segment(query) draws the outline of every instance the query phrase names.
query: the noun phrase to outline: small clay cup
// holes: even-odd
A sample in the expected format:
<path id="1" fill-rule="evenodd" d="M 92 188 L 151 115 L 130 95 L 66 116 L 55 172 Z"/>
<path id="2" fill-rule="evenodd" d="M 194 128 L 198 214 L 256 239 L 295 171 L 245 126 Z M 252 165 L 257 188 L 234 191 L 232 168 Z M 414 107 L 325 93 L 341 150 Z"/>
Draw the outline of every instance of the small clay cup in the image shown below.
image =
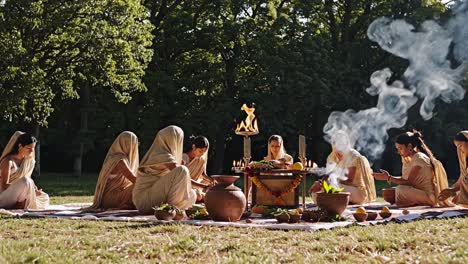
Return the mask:
<path id="1" fill-rule="evenodd" d="M 382 219 L 384 219 L 388 218 L 393 214 L 390 212 L 380 212 L 379 214 Z"/>
<path id="2" fill-rule="evenodd" d="M 372 221 L 376 219 L 378 215 L 376 212 L 367 212 L 368 216 L 367 214 L 367 219 L 365 220 L 369 221 Z"/>
<path id="3" fill-rule="evenodd" d="M 354 217 L 357 221 L 358 222 L 363 222 L 367 219 L 368 213 L 354 213 L 353 215 Z"/>

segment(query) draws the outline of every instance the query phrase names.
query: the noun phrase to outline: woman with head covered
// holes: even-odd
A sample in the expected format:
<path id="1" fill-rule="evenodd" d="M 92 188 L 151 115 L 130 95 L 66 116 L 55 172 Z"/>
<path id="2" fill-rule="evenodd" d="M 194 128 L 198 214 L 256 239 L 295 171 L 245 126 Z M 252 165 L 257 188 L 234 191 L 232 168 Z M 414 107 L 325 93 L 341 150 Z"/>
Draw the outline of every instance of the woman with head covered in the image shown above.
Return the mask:
<path id="1" fill-rule="evenodd" d="M 94 196 L 93 203 L 90 209 L 130 209 L 134 208 L 132 200 L 132 192 L 136 179 L 136 175 L 139 163 L 138 143 L 138 139 L 136 135 L 129 131 L 124 131 L 115 139 L 108 152 L 99 175 Z"/>
<path id="2" fill-rule="evenodd" d="M 137 177 L 133 193 L 133 201 L 137 209 L 142 213 L 153 213 L 153 207 L 158 206 L 163 203 L 168 203 L 180 209 L 186 209 L 192 206 L 197 200 L 197 194 L 192 188 L 191 179 L 189 171 L 186 167 L 182 165 L 183 141 L 184 134 L 182 129 L 176 126 L 168 126 L 158 132 L 154 141 L 150 148 L 143 158 L 138 169 Z"/>

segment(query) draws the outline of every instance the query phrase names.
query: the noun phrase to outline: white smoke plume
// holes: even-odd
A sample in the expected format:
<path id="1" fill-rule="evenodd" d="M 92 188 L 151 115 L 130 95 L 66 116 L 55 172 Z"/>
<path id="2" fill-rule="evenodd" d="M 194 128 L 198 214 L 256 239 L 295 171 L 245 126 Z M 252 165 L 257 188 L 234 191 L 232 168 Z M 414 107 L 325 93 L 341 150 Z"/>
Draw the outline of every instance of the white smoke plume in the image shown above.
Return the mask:
<path id="1" fill-rule="evenodd" d="M 447 103 L 463 99 L 465 91 L 459 83 L 463 78 L 466 71 L 468 55 L 468 1 L 465 1 L 453 8 L 454 17 L 443 27 L 432 20 L 423 22 L 418 29 L 403 20 L 393 20 L 384 17 L 375 20 L 369 27 L 367 32 L 369 39 L 378 43 L 381 48 L 397 56 L 404 58 L 409 61 L 409 65 L 402 77 L 403 81 L 396 81 L 390 84 L 388 82 L 392 74 L 391 70 L 387 68 L 373 73 L 370 79 L 371 85 L 366 91 L 371 95 L 378 96 L 378 102 L 376 107 L 358 111 L 350 110 L 343 112 L 332 112 L 324 129 L 325 137 L 330 143 L 333 136 L 338 131 L 344 131 L 348 136 L 352 146 L 368 157 L 371 162 L 379 158 L 384 150 L 388 136 L 387 131 L 391 128 L 399 128 L 405 125 L 407 121 L 407 112 L 418 100 L 422 100 L 420 110 L 421 115 L 426 121 L 432 117 L 436 101 L 440 99 Z"/>

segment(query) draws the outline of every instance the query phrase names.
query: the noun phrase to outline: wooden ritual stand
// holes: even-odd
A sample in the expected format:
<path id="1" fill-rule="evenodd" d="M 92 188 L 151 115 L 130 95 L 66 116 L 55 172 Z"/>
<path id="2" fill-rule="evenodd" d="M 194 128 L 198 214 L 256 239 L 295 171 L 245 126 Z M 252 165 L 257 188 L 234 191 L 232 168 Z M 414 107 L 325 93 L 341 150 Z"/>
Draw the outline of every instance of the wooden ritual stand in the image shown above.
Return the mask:
<path id="1" fill-rule="evenodd" d="M 244 193 L 248 202 L 249 191 L 252 187 L 252 199 L 251 206 L 258 204 L 270 206 L 275 206 L 287 208 L 299 208 L 299 194 L 302 193 L 302 206 L 305 210 L 306 184 L 306 176 L 309 171 L 303 170 L 296 170 L 274 169 L 269 170 L 253 169 L 253 174 L 269 189 L 274 192 L 280 192 L 292 184 L 298 176 L 303 175 L 300 184 L 294 190 L 280 198 L 281 204 L 274 201 L 278 198 L 266 191 L 259 188 L 255 185 L 246 173 L 244 173 Z"/>

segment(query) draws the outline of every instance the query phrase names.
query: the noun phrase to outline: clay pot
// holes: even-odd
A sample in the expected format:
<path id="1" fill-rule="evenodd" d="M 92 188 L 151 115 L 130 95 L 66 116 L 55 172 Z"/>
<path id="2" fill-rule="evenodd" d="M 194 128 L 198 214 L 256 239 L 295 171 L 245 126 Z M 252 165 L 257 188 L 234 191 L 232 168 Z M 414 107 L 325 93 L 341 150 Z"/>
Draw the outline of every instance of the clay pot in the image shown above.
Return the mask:
<path id="1" fill-rule="evenodd" d="M 290 218 L 290 215 L 286 213 L 281 213 L 283 214 L 276 215 L 275 217 L 279 224 L 280 223 L 285 223 L 289 222 Z"/>
<path id="2" fill-rule="evenodd" d="M 350 193 L 346 192 L 334 193 L 330 193 L 318 192 L 317 195 L 317 205 L 324 210 L 331 214 L 336 214 L 341 215 L 344 211 L 348 205 Z"/>
<path id="3" fill-rule="evenodd" d="M 367 214 L 367 219 L 365 220 L 369 221 L 372 221 L 376 219 L 378 214 L 375 212 L 367 212 L 368 216 Z"/>
<path id="4" fill-rule="evenodd" d="M 184 210 L 177 210 L 175 215 L 174 220 L 185 220 L 183 219 L 187 218 L 187 216 Z"/>
<path id="5" fill-rule="evenodd" d="M 393 214 L 390 212 L 380 212 L 379 214 L 382 219 L 384 219 L 388 218 Z"/>
<path id="6" fill-rule="evenodd" d="M 368 213 L 355 213 L 353 214 L 354 218 L 358 221 L 356 222 L 363 222 L 367 219 L 368 215 Z"/>
<path id="7" fill-rule="evenodd" d="M 382 192 L 384 200 L 391 204 L 394 204 L 395 202 L 395 198 L 396 188 L 394 187 L 390 188 L 386 188 L 382 189 Z"/>
<path id="8" fill-rule="evenodd" d="M 289 223 L 299 223 L 300 219 L 301 221 L 302 214 L 290 214 L 289 217 Z"/>
<path id="9" fill-rule="evenodd" d="M 164 220 L 168 221 L 173 220 L 176 214 L 176 211 L 174 210 L 170 211 L 160 210 L 155 210 L 155 217 L 159 220 Z"/>
<path id="10" fill-rule="evenodd" d="M 216 175 L 211 177 L 217 182 L 217 185 L 209 189 L 205 197 L 205 203 L 209 216 L 215 221 L 229 221 L 231 222 L 240 220 L 241 217 L 246 207 L 246 199 L 244 194 L 241 189 L 233 185 L 233 184 L 240 176 L 224 175 Z"/>

